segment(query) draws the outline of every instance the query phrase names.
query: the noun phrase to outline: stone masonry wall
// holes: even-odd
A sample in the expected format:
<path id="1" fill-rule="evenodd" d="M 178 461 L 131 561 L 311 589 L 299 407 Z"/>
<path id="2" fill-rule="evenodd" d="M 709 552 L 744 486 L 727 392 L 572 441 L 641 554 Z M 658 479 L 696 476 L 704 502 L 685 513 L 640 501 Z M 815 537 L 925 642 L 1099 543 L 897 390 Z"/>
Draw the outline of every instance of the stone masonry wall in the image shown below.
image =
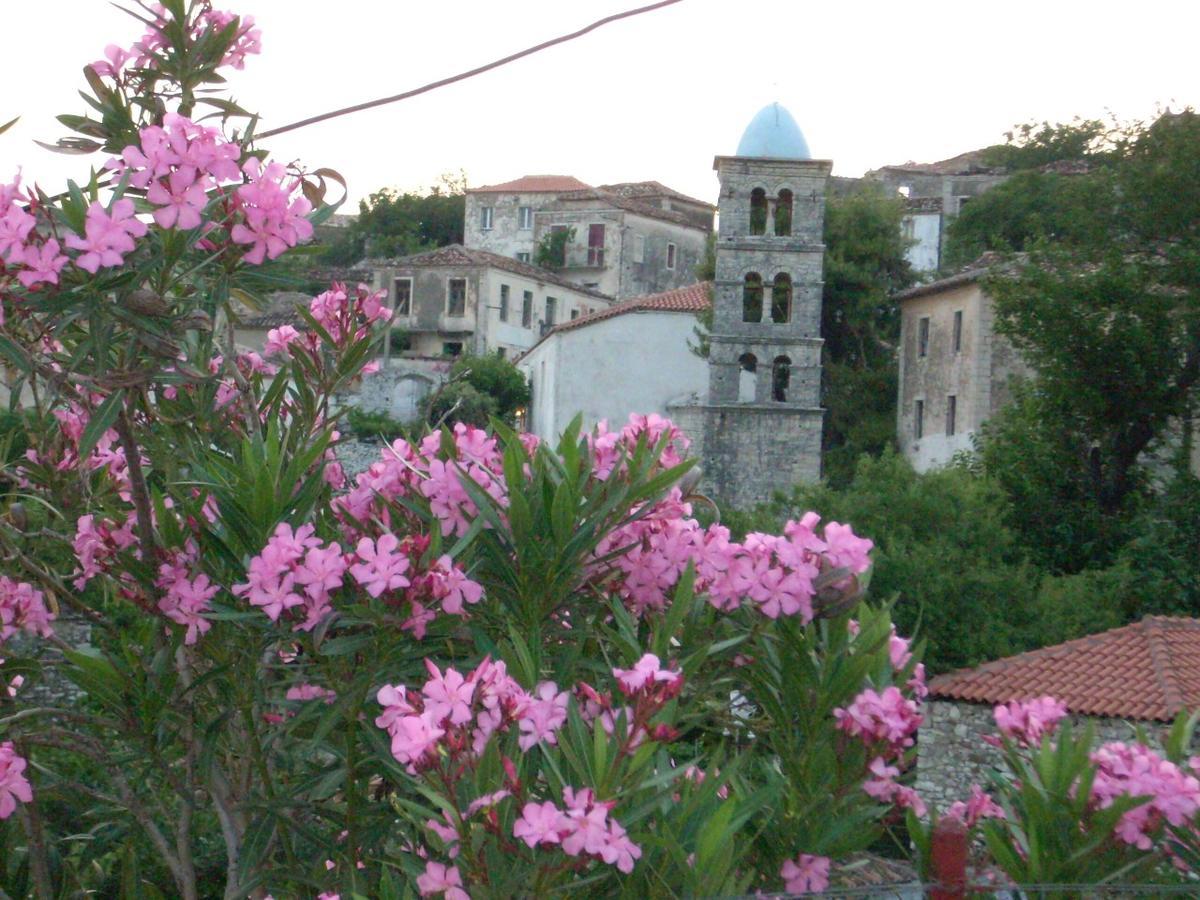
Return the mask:
<path id="1" fill-rule="evenodd" d="M 983 736 L 996 734 L 992 705 L 930 699 L 923 704 L 924 721 L 918 735 L 918 756 L 915 788 L 922 798 L 942 811 L 955 801 L 968 799 L 973 782 L 986 788 L 990 772 L 1001 764 L 1000 750 L 982 741 Z M 1120 719 L 1093 717 L 1073 717 L 1072 721 L 1079 727 L 1089 720 L 1094 726 L 1097 745 L 1112 741 L 1129 741 L 1135 737 L 1135 725 Z M 1157 744 L 1167 730 L 1163 727 L 1144 723 L 1152 744 Z"/>

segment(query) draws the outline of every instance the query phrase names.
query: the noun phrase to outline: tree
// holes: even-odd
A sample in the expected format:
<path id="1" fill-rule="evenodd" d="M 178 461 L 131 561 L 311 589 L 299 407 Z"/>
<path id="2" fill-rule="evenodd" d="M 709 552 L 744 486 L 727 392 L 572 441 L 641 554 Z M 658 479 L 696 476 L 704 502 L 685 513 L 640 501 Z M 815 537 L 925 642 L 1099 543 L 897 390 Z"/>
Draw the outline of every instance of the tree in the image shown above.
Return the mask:
<path id="1" fill-rule="evenodd" d="M 324 262 L 335 265 L 352 265 L 367 257 L 399 257 L 463 241 L 466 175 L 443 175 L 440 183 L 430 187 L 425 194 L 397 191 L 388 187 L 372 193 L 366 200 L 360 201 L 358 219 L 334 236 L 323 254 Z"/>
<path id="2" fill-rule="evenodd" d="M 534 256 L 534 263 L 539 267 L 554 271 L 561 269 L 566 265 L 566 249 L 575 238 L 575 229 L 570 227 L 551 229 L 537 244 Z"/>
<path id="3" fill-rule="evenodd" d="M 865 189 L 843 197 L 831 197 L 827 204 L 824 233 L 826 248 L 822 314 L 824 407 L 828 410 L 823 443 L 825 477 L 838 484 L 848 481 L 861 454 L 878 455 L 895 441 L 895 405 L 897 392 L 895 350 L 899 332 L 899 310 L 891 295 L 912 284 L 916 278 L 905 256 L 907 244 L 901 233 L 902 202 Z"/>
<path id="4" fill-rule="evenodd" d="M 1200 234 L 1194 224 L 1200 220 L 1200 117 L 1190 110 L 1162 116 L 1150 126 L 1133 125 L 1114 139 L 1114 150 L 1106 163 L 1078 180 L 1088 200 L 1069 209 L 1070 227 L 1055 237 L 1036 237 L 1024 257 L 1014 259 L 1010 270 L 986 279 L 986 288 L 995 301 L 997 330 L 1012 341 L 1037 372 L 1038 403 L 1053 416 L 1039 427 L 1064 431 L 1074 451 L 1061 459 L 1071 470 L 1070 478 L 1086 484 L 1088 501 L 1102 517 L 1117 518 L 1130 513 L 1146 480 L 1143 464 L 1148 451 L 1168 449 L 1180 423 L 1188 418 L 1190 400 L 1200 378 Z"/>
<path id="5" fill-rule="evenodd" d="M 468 355 L 457 360 L 451 368 L 449 384 L 429 397 L 427 417 L 431 423 L 437 423 L 450 414 L 451 419 L 470 423 L 479 427 L 487 427 L 491 418 L 496 417 L 511 425 L 514 421 L 517 410 L 527 407 L 531 398 L 530 386 L 524 375 L 508 360 L 497 353 L 482 356 Z"/>

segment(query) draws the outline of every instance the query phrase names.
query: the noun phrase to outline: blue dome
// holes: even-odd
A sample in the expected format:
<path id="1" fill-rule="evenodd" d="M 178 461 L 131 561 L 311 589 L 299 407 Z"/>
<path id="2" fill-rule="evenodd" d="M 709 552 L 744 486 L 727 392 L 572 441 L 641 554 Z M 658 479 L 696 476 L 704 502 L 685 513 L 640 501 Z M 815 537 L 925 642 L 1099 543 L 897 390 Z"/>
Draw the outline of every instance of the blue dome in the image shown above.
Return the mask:
<path id="1" fill-rule="evenodd" d="M 777 103 L 772 103 L 759 111 L 747 127 L 738 145 L 736 156 L 787 159 L 808 160 L 812 157 L 805 139 L 799 127 L 789 112 Z"/>

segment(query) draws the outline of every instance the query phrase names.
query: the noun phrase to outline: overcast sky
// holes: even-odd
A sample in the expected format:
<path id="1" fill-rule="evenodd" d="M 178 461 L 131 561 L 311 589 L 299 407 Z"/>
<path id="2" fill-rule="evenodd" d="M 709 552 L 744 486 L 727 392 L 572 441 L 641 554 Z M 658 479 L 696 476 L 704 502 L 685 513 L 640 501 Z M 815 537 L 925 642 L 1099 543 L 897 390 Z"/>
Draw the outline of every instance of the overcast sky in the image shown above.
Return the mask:
<path id="1" fill-rule="evenodd" d="M 277 158 L 337 169 L 348 178 L 352 201 L 384 186 L 422 189 L 444 172 L 464 170 L 471 186 L 537 173 L 571 174 L 589 183 L 654 179 L 711 202 L 717 192 L 711 157 L 733 152 L 744 127 L 760 107 L 776 99 L 793 112 L 815 156 L 834 160 L 834 174 L 855 175 L 884 164 L 936 160 L 1002 140 L 1004 131 L 1017 122 L 1094 117 L 1146 118 L 1160 105 L 1200 106 L 1200 75 L 1195 48 L 1200 6 L 1195 0 L 1143 0 L 1139 3 L 1010 0 L 1002 5 L 965 2 L 878 3 L 859 0 L 687 0 L 672 7 L 607 26 L 576 41 L 424 96 L 271 139 L 266 144 Z M 243 0 L 216 3 L 256 18 L 263 31 L 263 52 L 230 80 L 236 100 L 262 114 L 265 129 L 316 113 L 409 89 L 582 26 L 646 0 Z M 51 155 L 31 142 L 63 135 L 54 114 L 83 112 L 81 66 L 100 57 L 106 43 L 132 44 L 142 27 L 103 0 L 3 0 L 5 41 L 0 57 L 0 122 L 22 115 L 19 125 L 0 138 L 0 178 L 7 180 L 18 166 L 49 190 L 79 172 L 88 160 Z"/>

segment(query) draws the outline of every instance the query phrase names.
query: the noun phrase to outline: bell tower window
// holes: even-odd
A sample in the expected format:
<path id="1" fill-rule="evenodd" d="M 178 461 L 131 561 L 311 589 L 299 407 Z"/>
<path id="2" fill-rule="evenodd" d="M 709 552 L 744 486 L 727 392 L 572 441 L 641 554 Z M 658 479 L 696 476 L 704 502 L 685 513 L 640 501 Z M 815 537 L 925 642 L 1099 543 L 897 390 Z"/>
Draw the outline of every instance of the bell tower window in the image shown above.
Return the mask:
<path id="1" fill-rule="evenodd" d="M 745 275 L 743 293 L 743 322 L 761 322 L 763 313 L 763 284 L 761 276 L 757 273 L 752 272 Z"/>
<path id="2" fill-rule="evenodd" d="M 751 235 L 765 235 L 768 213 L 768 203 L 765 190 L 761 188 L 754 188 L 750 196 L 750 219 L 749 223 Z"/>

